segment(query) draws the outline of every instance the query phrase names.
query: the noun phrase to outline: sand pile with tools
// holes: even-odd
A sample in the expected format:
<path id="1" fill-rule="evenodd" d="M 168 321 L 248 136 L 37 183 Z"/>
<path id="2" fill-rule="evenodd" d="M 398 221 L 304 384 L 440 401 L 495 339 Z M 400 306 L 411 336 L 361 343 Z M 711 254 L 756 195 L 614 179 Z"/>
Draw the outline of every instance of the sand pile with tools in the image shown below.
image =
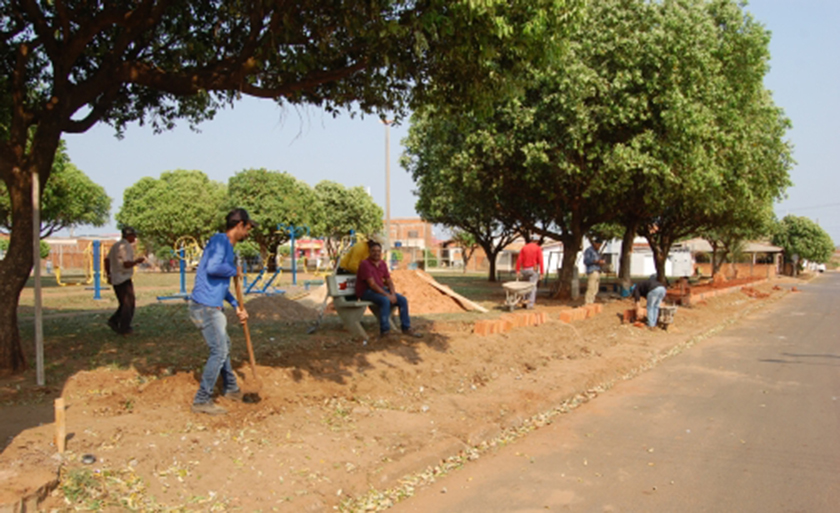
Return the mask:
<path id="1" fill-rule="evenodd" d="M 391 275 L 398 293 L 405 296 L 409 303 L 409 309 L 412 315 L 443 313 L 461 313 L 466 311 L 456 300 L 445 294 L 423 279 L 420 274 L 423 271 L 405 270 L 391 271 Z M 424 273 L 425 278 L 435 280 L 429 275 Z"/>

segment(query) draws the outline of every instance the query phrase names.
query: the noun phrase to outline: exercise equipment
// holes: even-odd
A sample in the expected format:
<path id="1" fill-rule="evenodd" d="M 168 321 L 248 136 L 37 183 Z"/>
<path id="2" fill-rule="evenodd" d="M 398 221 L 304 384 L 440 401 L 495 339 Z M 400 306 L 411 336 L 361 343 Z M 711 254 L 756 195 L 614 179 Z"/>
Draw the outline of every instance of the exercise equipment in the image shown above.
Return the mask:
<path id="1" fill-rule="evenodd" d="M 157 301 L 176 300 L 189 300 L 189 295 L 186 289 L 186 271 L 188 266 L 193 267 L 197 267 L 200 262 L 203 250 L 196 239 L 190 235 L 177 238 L 173 252 L 179 263 L 180 285 L 180 289 L 178 293 L 167 296 L 157 296 Z"/>
<path id="2" fill-rule="evenodd" d="M 268 263 L 276 256 L 270 255 L 252 282 L 248 283 L 248 276 L 246 272 L 243 276 L 244 294 L 255 294 L 272 295 L 285 293 L 285 290 L 279 289 L 273 285 L 274 281 L 282 275 L 282 268 L 278 265 L 276 269 L 271 275 L 267 277 L 268 267 Z"/>
<path id="3" fill-rule="evenodd" d="M 293 285 L 297 285 L 297 257 L 295 249 L 295 240 L 305 234 L 306 234 L 308 238 L 310 231 L 308 226 L 301 226 L 278 224 L 277 229 L 277 233 L 281 233 L 288 234 L 290 238 L 291 252 L 291 261 L 292 283 Z"/>

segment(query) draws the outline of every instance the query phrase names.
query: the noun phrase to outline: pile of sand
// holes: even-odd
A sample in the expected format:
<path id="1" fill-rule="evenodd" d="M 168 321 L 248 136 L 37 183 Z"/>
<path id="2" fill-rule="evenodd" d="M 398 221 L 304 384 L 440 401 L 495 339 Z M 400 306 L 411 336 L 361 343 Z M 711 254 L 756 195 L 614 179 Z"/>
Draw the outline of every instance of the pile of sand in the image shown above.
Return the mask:
<path id="1" fill-rule="evenodd" d="M 275 295 L 271 296 L 264 296 L 248 301 L 246 307 L 250 317 L 258 320 L 279 321 L 284 321 L 288 322 L 297 321 L 308 321 L 315 320 L 318 315 L 317 310 L 305 306 L 296 301 L 291 300 L 282 295 Z"/>
<path id="2" fill-rule="evenodd" d="M 450 296 L 444 294 L 423 279 L 417 274 L 421 271 L 407 270 L 398 270 L 390 272 L 398 293 L 405 296 L 409 303 L 409 311 L 413 314 L 458 313 L 465 312 L 464 308 Z"/>

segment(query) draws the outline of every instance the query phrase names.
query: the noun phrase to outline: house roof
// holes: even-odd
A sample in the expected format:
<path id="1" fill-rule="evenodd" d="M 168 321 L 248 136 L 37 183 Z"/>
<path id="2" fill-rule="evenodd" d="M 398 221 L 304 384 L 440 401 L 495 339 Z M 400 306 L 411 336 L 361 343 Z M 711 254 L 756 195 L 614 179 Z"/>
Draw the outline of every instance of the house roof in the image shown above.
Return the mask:
<path id="1" fill-rule="evenodd" d="M 783 248 L 770 244 L 759 242 L 747 242 L 742 250 L 745 253 L 779 253 L 783 252 Z M 682 242 L 682 244 L 693 252 L 702 252 L 711 253 L 713 250 L 708 240 L 697 238 Z"/>

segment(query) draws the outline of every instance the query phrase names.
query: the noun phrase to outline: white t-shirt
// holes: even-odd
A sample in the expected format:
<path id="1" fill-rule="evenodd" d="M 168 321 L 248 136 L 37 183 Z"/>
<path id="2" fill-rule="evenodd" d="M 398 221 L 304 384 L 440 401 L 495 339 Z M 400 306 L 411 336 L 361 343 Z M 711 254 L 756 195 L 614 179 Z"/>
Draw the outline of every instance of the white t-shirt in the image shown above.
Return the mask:
<path id="1" fill-rule="evenodd" d="M 112 246 L 109 252 L 108 257 L 110 263 L 111 285 L 118 285 L 127 281 L 133 277 L 134 267 L 125 268 L 124 263 L 134 261 L 134 256 L 133 247 L 126 239 L 122 239 Z"/>

